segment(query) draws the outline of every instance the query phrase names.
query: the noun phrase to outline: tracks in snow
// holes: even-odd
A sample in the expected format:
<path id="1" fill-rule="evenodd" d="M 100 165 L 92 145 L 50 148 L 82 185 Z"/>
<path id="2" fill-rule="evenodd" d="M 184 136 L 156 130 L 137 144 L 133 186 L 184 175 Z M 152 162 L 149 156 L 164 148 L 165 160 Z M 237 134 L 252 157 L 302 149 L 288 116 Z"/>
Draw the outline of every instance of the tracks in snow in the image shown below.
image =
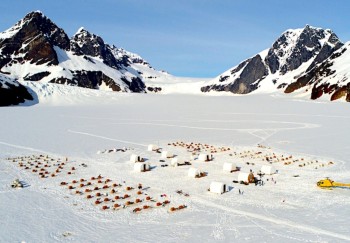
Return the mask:
<path id="1" fill-rule="evenodd" d="M 216 208 L 222 210 L 226 212 L 230 212 L 235 214 L 252 218 L 267 222 L 274 224 L 288 227 L 296 229 L 305 232 L 307 232 L 319 235 L 323 235 L 344 240 L 350 241 L 350 236 L 345 235 L 334 232 L 329 231 L 306 225 L 304 225 L 294 222 L 276 218 L 272 218 L 267 216 L 249 212 L 244 211 L 236 209 L 222 205 L 217 204 L 204 199 L 198 196 L 194 196 L 193 195 L 192 200 L 212 208 Z"/>
<path id="2" fill-rule="evenodd" d="M 140 146 L 147 147 L 147 145 L 133 142 L 129 141 L 123 140 L 112 138 L 107 137 L 94 134 L 90 133 L 83 132 L 71 130 L 68 130 L 68 132 L 72 133 L 77 134 L 93 137 L 99 138 L 107 140 L 120 142 L 123 143 L 136 145 Z"/>

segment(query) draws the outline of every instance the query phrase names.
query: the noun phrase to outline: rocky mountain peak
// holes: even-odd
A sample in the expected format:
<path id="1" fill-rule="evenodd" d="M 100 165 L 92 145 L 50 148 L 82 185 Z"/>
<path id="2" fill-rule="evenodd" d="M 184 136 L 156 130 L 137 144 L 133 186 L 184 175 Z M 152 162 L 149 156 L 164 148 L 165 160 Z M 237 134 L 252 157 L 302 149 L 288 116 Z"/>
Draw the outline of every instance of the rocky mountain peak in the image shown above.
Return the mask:
<path id="1" fill-rule="evenodd" d="M 62 49 L 67 50 L 69 49 L 69 39 L 65 32 L 38 10 L 27 14 L 24 18 L 19 21 L 11 28 L 0 34 L 0 47 L 1 51 L 0 64 L 0 68 L 12 62 L 20 62 L 29 61 L 33 63 L 42 64 L 46 63 L 56 65 L 58 64 L 57 56 L 53 46 L 57 46 Z M 13 58 L 14 55 L 17 58 Z"/>
<path id="2" fill-rule="evenodd" d="M 33 38 L 38 35 L 45 36 L 52 44 L 61 48 L 62 49 L 69 49 L 69 39 L 66 33 L 53 22 L 48 18 L 40 11 L 35 11 L 27 14 L 23 19 L 18 22 L 15 26 L 21 26 L 20 31 L 27 38 Z"/>
<path id="3" fill-rule="evenodd" d="M 270 49 L 269 48 L 268 55 L 264 58 L 269 67 L 272 74 L 278 71 L 283 75 L 289 71 L 293 71 L 312 58 L 316 56 L 320 53 L 322 53 L 320 57 L 316 59 L 318 63 L 326 58 L 335 50 L 339 48 L 342 44 L 336 35 L 329 29 L 316 28 L 309 25 L 306 25 L 303 29 L 287 30 L 275 41 Z M 326 45 L 326 49 L 322 49 L 325 47 Z"/>
<path id="4" fill-rule="evenodd" d="M 81 27 L 72 38 L 70 43 L 71 49 L 75 54 L 80 55 L 84 55 L 101 58 L 105 64 L 111 67 L 116 69 L 120 68 L 121 63 L 117 60 L 113 54 L 110 46 L 104 42 L 104 40 L 99 36 L 92 33 L 85 29 L 86 28 Z"/>
<path id="5" fill-rule="evenodd" d="M 305 86 L 310 79 L 304 78 L 307 82 L 299 82 L 291 87 L 289 84 L 299 77 L 312 70 L 330 56 L 343 45 L 337 36 L 329 29 L 318 28 L 307 25 L 303 28 L 286 30 L 272 45 L 269 49 L 263 51 L 257 55 L 244 61 L 231 69 L 225 72 L 213 80 L 206 86 L 201 89 L 204 92 L 213 90 L 220 91 L 228 91 L 234 93 L 249 93 L 262 87 L 265 91 L 287 87 L 288 91 L 292 92 L 301 87 Z M 285 75 L 289 72 L 292 76 Z"/>

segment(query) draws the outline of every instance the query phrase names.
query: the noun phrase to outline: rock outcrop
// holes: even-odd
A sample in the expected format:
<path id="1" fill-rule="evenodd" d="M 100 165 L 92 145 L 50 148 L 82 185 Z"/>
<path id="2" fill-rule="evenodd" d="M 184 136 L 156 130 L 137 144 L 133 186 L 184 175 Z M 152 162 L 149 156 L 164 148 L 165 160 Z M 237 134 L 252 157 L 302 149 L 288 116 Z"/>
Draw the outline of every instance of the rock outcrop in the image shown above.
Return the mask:
<path id="1" fill-rule="evenodd" d="M 17 105 L 21 103 L 24 103 L 26 100 L 31 101 L 33 100 L 33 96 L 28 92 L 27 88 L 22 85 L 16 81 L 9 78 L 2 74 L 0 74 L 0 106 L 4 106 Z"/>

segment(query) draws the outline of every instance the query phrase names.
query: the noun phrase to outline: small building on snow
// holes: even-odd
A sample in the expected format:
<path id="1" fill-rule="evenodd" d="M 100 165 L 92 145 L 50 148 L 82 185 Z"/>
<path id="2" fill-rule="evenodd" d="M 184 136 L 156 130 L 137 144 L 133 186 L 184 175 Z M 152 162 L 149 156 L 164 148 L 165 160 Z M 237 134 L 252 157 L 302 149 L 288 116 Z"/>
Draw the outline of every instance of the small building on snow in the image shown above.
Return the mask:
<path id="1" fill-rule="evenodd" d="M 135 163 L 134 166 L 134 171 L 137 172 L 142 172 L 149 171 L 150 169 L 150 167 L 148 163 Z"/>
<path id="2" fill-rule="evenodd" d="M 221 182 L 211 182 L 210 186 L 209 191 L 214 193 L 221 194 L 225 193 L 227 189 L 226 186 L 226 184 Z"/>
<path id="3" fill-rule="evenodd" d="M 168 151 L 162 151 L 161 156 L 161 158 L 165 158 L 163 159 L 169 158 L 173 158 L 174 157 L 173 153 L 172 153 Z"/>
<path id="4" fill-rule="evenodd" d="M 271 175 L 276 173 L 276 169 L 272 166 L 267 165 L 263 165 L 261 169 L 261 172 L 262 174 Z"/>
<path id="5" fill-rule="evenodd" d="M 159 149 L 159 147 L 158 146 L 153 144 L 149 144 L 148 147 L 148 151 L 155 151 Z"/>
<path id="6" fill-rule="evenodd" d="M 186 162 L 182 159 L 177 157 L 173 158 L 172 158 L 171 162 L 171 166 L 175 167 L 180 165 L 184 165 L 185 163 Z"/>
<path id="7" fill-rule="evenodd" d="M 238 175 L 238 181 L 240 182 L 242 181 L 246 183 L 254 183 L 255 181 L 254 174 L 252 173 L 248 173 L 240 172 Z"/>
<path id="8" fill-rule="evenodd" d="M 193 178 L 197 178 L 201 177 L 201 171 L 199 169 L 195 168 L 190 168 L 188 171 L 188 176 Z"/>
<path id="9" fill-rule="evenodd" d="M 223 166 L 223 171 L 229 173 L 236 171 L 237 171 L 237 168 L 235 164 L 231 163 L 224 163 Z"/>
<path id="10" fill-rule="evenodd" d="M 133 153 L 130 157 L 130 162 L 135 162 L 133 163 L 138 162 L 143 162 L 144 161 L 142 157 L 141 159 L 141 156 L 134 154 Z"/>
<path id="11" fill-rule="evenodd" d="M 199 161 L 208 162 L 206 161 L 211 161 L 213 158 L 214 157 L 210 154 L 205 153 L 201 153 L 202 154 L 199 154 L 198 159 Z"/>

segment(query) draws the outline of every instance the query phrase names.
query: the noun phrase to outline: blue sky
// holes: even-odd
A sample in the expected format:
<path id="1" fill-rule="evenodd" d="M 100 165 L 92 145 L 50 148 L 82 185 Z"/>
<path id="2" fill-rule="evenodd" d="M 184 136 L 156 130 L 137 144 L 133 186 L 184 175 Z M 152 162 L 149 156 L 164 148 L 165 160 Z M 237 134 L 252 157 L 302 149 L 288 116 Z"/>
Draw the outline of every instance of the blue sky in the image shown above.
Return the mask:
<path id="1" fill-rule="evenodd" d="M 296 0 L 292 1 L 270 0 L 128 0 L 34 0 L 29 1 L 11 0 L 1 0 L 0 30 L 2 31 L 13 25 L 27 13 L 34 10 L 40 10 L 71 36 L 82 26 L 94 33 L 101 36 L 106 42 L 138 54 L 151 63 L 155 68 L 165 70 L 177 76 L 202 77 L 214 77 L 245 59 L 271 46 L 274 40 L 286 29 L 301 28 L 308 24 L 313 26 L 332 29 L 343 42 L 350 40 L 349 13 L 350 1 L 346 0 L 331 1 L 327 0 Z"/>

